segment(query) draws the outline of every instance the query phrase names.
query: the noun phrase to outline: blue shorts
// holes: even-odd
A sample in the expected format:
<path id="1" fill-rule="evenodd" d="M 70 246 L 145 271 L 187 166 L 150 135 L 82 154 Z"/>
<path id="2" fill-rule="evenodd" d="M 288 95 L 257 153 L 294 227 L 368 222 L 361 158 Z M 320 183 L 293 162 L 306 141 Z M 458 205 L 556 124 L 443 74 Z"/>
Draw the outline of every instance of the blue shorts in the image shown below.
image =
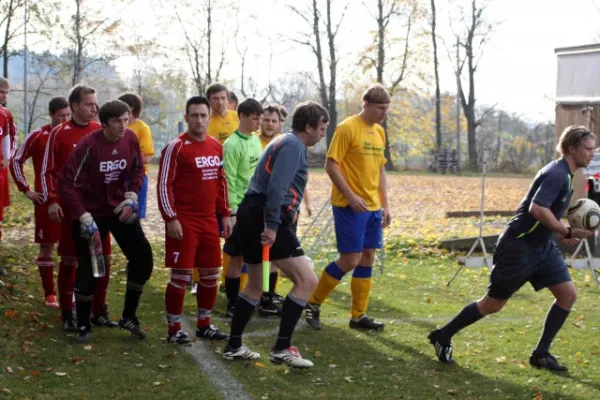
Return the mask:
<path id="1" fill-rule="evenodd" d="M 361 253 L 365 249 L 378 249 L 382 247 L 382 210 L 362 212 L 355 212 L 349 207 L 340 207 L 332 206 L 335 225 L 336 239 L 338 252 L 343 253 Z"/>
<path id="2" fill-rule="evenodd" d="M 490 283 L 488 289 L 488 295 L 493 298 L 504 300 L 508 299 L 526 283 L 530 283 L 536 291 L 558 284 L 571 281 L 571 278 L 563 257 L 556 244 L 552 241 L 534 245 L 530 244 L 523 239 L 519 239 L 506 232 L 499 237 L 495 247 L 493 262 L 494 266 L 490 275 Z"/>
<path id="3" fill-rule="evenodd" d="M 138 213 L 138 217 L 143 220 L 146 216 L 147 193 L 148 191 L 148 179 L 147 175 L 144 175 L 142 185 L 139 191 L 138 196 L 138 204 L 139 208 Z"/>

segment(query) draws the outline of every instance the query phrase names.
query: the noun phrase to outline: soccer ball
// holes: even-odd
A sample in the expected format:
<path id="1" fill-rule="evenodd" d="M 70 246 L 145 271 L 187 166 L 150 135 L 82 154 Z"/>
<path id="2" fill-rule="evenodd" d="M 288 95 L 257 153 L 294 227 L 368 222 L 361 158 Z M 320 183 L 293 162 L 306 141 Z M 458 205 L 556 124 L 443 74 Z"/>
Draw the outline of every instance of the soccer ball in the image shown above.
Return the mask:
<path id="1" fill-rule="evenodd" d="M 576 228 L 590 230 L 596 230 L 600 225 L 600 206 L 594 201 L 586 198 L 577 200 L 568 210 L 567 215 L 568 222 L 572 228 Z"/>

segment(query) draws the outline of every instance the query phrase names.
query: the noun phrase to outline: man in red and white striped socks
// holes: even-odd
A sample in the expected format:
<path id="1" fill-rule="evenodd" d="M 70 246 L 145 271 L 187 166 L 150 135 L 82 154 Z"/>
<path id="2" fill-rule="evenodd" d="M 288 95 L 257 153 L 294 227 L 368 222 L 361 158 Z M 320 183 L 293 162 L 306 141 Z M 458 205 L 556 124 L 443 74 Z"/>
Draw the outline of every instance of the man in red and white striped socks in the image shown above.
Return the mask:
<path id="1" fill-rule="evenodd" d="M 48 215 L 48 204 L 44 202 L 44 198 L 41 181 L 41 171 L 46 145 L 52 129 L 59 125 L 68 121 L 70 116 L 69 103 L 65 97 L 54 97 L 49 103 L 49 114 L 52 122 L 33 131 L 28 135 L 23 143 L 14 154 L 9 165 L 10 170 L 17 187 L 34 204 L 35 228 L 35 235 L 34 242 L 40 245 L 37 259 L 37 263 L 44 291 L 45 306 L 55 308 L 59 307 L 56 296 L 53 274 L 54 269 L 52 256 L 54 245 L 59 241 L 60 225 L 52 221 Z M 35 177 L 34 184 L 35 190 L 31 190 L 23 170 L 23 164 L 28 158 L 32 158 Z"/>
<path id="2" fill-rule="evenodd" d="M 187 100 L 185 118 L 189 129 L 167 145 L 162 151 L 157 188 L 159 209 L 166 224 L 165 265 L 171 269 L 171 278 L 166 290 L 165 298 L 168 326 L 167 342 L 184 345 L 192 342 L 186 332 L 181 329 L 181 319 L 183 311 L 185 288 L 191 280 L 193 270 L 198 269 L 200 278 L 196 295 L 198 312 L 196 336 L 201 339 L 226 340 L 229 336 L 211 323 L 210 316 L 215 303 L 217 292 L 217 283 L 221 266 L 220 236 L 216 216 L 217 212 L 223 219 L 223 229 L 225 238 L 231 234 L 230 210 L 228 206 L 227 186 L 222 163 L 223 149 L 218 140 L 205 134 L 210 120 L 210 104 L 206 98 L 197 96 Z"/>

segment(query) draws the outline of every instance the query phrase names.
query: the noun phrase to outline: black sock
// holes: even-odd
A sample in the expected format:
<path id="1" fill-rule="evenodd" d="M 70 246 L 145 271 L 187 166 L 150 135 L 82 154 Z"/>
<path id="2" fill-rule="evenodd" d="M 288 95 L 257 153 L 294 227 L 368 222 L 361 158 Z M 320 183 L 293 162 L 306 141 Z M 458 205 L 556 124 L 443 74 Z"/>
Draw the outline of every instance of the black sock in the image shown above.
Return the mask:
<path id="1" fill-rule="evenodd" d="M 283 306 L 279 332 L 275 346 L 275 350 L 283 350 L 289 348 L 291 345 L 291 338 L 294 330 L 306 306 L 306 301 L 299 298 L 291 294 L 288 294 L 284 301 Z"/>
<path id="2" fill-rule="evenodd" d="M 566 310 L 562 308 L 555 303 L 553 303 L 547 314 L 542 333 L 534 353 L 541 355 L 548 353 L 553 340 L 558 332 L 561 328 L 566 320 L 571 310 Z"/>
<path id="3" fill-rule="evenodd" d="M 449 342 L 454 335 L 459 331 L 468 326 L 476 322 L 484 317 L 479 311 L 477 307 L 477 303 L 473 302 L 463 308 L 459 314 L 454 317 L 450 322 L 441 329 L 441 340 Z"/>
<path id="4" fill-rule="evenodd" d="M 240 290 L 240 278 L 234 278 L 226 277 L 225 280 L 226 297 L 227 297 L 229 305 L 235 305 L 236 300 Z"/>
<path id="5" fill-rule="evenodd" d="M 124 308 L 122 314 L 122 318 L 131 318 L 136 316 L 136 312 L 139 304 L 139 300 L 142 293 L 143 285 L 128 281 L 125 296 Z"/>
<path id="6" fill-rule="evenodd" d="M 92 307 L 93 295 L 87 296 L 83 296 L 75 293 L 76 308 L 77 314 L 77 326 L 90 328 L 90 320 Z M 72 312 L 69 312 L 66 317 L 72 318 Z M 65 313 L 63 313 L 64 318 L 65 317 Z"/>
<path id="7" fill-rule="evenodd" d="M 275 272 L 270 272 L 269 279 L 269 292 L 271 295 L 275 293 L 275 289 L 277 284 L 277 281 L 279 277 L 279 272 L 277 271 L 273 271 Z"/>
<path id="8" fill-rule="evenodd" d="M 235 301 L 235 309 L 231 324 L 231 330 L 228 345 L 230 348 L 235 349 L 239 348 L 242 344 L 242 337 L 245 327 L 249 321 L 254 310 L 259 302 L 251 299 L 241 292 Z"/>

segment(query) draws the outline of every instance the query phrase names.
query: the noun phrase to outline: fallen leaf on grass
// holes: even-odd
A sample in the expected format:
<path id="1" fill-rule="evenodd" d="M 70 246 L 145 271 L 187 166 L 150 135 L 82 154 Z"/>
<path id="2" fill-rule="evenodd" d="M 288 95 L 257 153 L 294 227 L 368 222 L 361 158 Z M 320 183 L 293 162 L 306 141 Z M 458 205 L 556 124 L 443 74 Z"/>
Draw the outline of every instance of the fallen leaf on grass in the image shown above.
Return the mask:
<path id="1" fill-rule="evenodd" d="M 352 383 L 353 381 L 352 377 L 348 376 L 344 378 L 345 381 L 349 383 Z"/>
<path id="2" fill-rule="evenodd" d="M 78 365 L 83 363 L 84 361 L 84 359 L 80 357 L 79 358 L 75 358 L 71 360 L 74 365 Z"/>
<path id="3" fill-rule="evenodd" d="M 256 361 L 255 366 L 256 366 L 260 368 L 265 368 L 265 365 L 261 363 L 257 362 Z"/>
<path id="4" fill-rule="evenodd" d="M 447 392 L 448 394 L 453 396 L 457 394 L 457 390 L 455 389 L 448 389 Z"/>
<path id="5" fill-rule="evenodd" d="M 322 353 L 319 351 L 315 351 L 314 355 L 317 359 L 318 358 L 322 356 Z"/>
<path id="6" fill-rule="evenodd" d="M 525 364 L 525 361 L 522 360 L 518 365 L 520 367 L 518 368 L 525 369 L 527 368 L 526 362 Z"/>
<path id="7" fill-rule="evenodd" d="M 92 345 L 87 345 L 83 347 L 83 349 L 88 351 L 92 349 Z"/>
<path id="8" fill-rule="evenodd" d="M 168 365 L 160 364 L 157 366 L 161 369 L 165 369 L 169 367 Z"/>
<path id="9" fill-rule="evenodd" d="M 329 367 L 331 368 L 335 368 L 338 366 L 335 364 L 329 364 Z"/>
<path id="10" fill-rule="evenodd" d="M 161 385 L 161 382 L 160 382 L 156 381 L 158 382 L 153 382 L 154 387 L 155 386 L 157 386 Z"/>
<path id="11" fill-rule="evenodd" d="M 9 389 L 5 388 L 2 388 L 1 391 L 8 394 L 12 394 L 12 393 Z"/>
<path id="12" fill-rule="evenodd" d="M 585 316 L 584 318 L 584 315 L 580 315 L 575 318 L 578 320 L 584 320 Z"/>
<path id="13" fill-rule="evenodd" d="M 41 372 L 39 370 L 36 370 L 32 371 L 31 375 L 35 377 L 39 377 L 41 376 Z"/>
<path id="14" fill-rule="evenodd" d="M 11 373 L 13 373 L 13 369 L 9 366 L 8 366 L 5 368 L 6 372 Z"/>
<path id="15" fill-rule="evenodd" d="M 63 377 L 67 375 L 67 373 L 63 372 L 55 372 L 55 375 L 61 377 Z"/>
<path id="16" fill-rule="evenodd" d="M 506 362 L 506 358 L 505 356 L 501 356 L 503 357 L 496 358 L 496 362 L 500 364 L 505 364 Z"/>

